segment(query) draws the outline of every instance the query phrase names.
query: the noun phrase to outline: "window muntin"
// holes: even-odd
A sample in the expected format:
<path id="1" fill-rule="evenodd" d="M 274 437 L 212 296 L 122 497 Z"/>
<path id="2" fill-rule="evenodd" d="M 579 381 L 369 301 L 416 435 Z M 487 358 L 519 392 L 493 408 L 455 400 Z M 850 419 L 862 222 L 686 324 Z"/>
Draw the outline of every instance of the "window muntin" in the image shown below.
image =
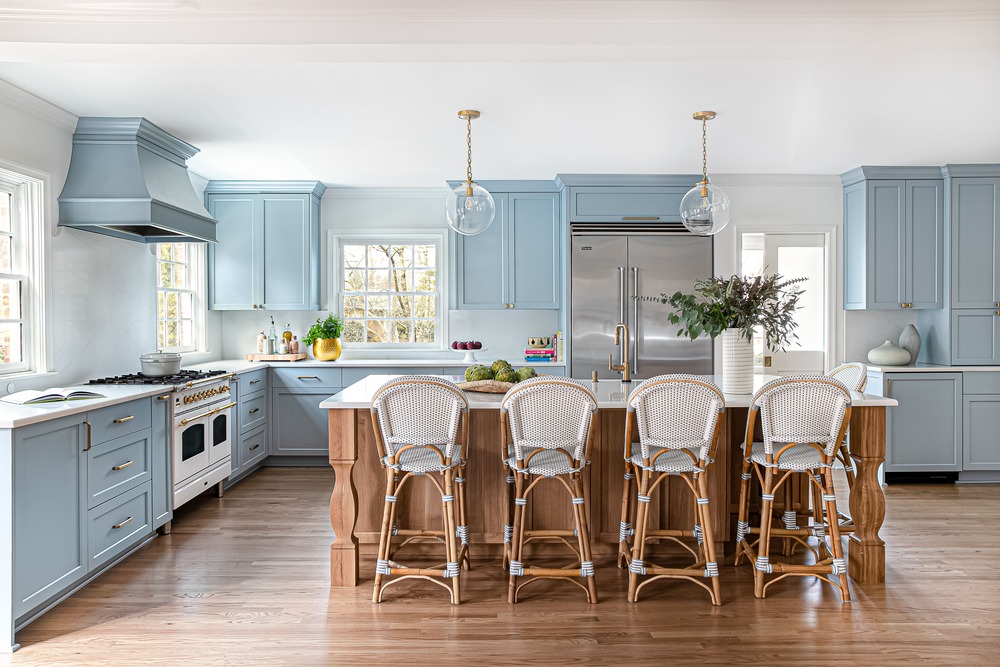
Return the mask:
<path id="1" fill-rule="evenodd" d="M 371 345 L 439 347 L 441 339 L 441 291 L 439 266 L 441 243 L 435 240 L 387 241 L 376 239 L 343 239 L 340 244 L 339 303 L 345 324 L 343 338 L 346 343 Z"/>
<path id="2" fill-rule="evenodd" d="M 197 330 L 197 295 L 195 287 L 198 276 L 201 244 L 179 243 L 157 244 L 157 348 L 161 350 L 180 351 L 193 351 L 198 349 Z"/>

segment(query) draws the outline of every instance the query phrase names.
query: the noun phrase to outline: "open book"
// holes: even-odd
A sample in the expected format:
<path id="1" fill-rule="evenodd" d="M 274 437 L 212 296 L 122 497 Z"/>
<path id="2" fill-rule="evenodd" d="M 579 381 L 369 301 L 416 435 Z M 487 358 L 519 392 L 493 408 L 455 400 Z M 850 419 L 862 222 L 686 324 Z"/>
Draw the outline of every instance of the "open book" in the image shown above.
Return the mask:
<path id="1" fill-rule="evenodd" d="M 43 391 L 33 390 L 25 390 L 1 397 L 0 400 L 18 405 L 27 404 L 34 404 L 97 398 L 104 398 L 105 395 L 95 392 L 82 389 L 66 388 L 51 388 Z"/>

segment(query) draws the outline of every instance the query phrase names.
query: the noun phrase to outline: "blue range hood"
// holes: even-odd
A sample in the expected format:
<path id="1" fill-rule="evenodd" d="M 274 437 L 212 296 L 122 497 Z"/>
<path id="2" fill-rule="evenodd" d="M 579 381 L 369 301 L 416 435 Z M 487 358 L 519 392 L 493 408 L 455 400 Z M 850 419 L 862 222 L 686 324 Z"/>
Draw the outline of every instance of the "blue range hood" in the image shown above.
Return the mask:
<path id="1" fill-rule="evenodd" d="M 186 160 L 197 153 L 198 149 L 174 137 L 144 118 L 134 117 L 84 117 L 79 119 L 73 138 L 73 150 L 67 178 L 59 199 L 59 225 L 146 243 L 195 242 L 216 242 L 216 222 L 204 207 L 202 200 L 195 192 L 187 171 Z"/>

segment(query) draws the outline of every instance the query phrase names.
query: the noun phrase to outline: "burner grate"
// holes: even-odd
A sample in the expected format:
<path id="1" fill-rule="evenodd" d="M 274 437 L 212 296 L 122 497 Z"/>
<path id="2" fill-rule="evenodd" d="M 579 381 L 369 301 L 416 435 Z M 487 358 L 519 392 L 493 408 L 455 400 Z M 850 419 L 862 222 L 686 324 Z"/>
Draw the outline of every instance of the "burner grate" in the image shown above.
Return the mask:
<path id="1" fill-rule="evenodd" d="M 140 373 L 123 375 L 105 378 L 90 380 L 88 384 L 119 385 L 179 385 L 190 381 L 199 380 L 226 374 L 228 371 L 218 370 L 201 371 L 183 370 L 178 373 L 165 376 L 147 376 Z"/>

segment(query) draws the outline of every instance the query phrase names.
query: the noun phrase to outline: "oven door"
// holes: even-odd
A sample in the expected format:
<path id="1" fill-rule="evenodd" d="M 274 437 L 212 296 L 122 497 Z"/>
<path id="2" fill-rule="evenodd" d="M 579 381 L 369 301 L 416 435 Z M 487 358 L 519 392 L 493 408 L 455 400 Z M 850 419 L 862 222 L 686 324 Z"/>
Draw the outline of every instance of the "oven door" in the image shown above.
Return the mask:
<path id="1" fill-rule="evenodd" d="M 232 414 L 231 410 L 235 403 L 229 403 L 224 405 L 196 410 L 184 415 L 180 415 L 175 418 L 173 440 L 174 484 L 179 484 L 231 456 L 232 442 Z"/>

